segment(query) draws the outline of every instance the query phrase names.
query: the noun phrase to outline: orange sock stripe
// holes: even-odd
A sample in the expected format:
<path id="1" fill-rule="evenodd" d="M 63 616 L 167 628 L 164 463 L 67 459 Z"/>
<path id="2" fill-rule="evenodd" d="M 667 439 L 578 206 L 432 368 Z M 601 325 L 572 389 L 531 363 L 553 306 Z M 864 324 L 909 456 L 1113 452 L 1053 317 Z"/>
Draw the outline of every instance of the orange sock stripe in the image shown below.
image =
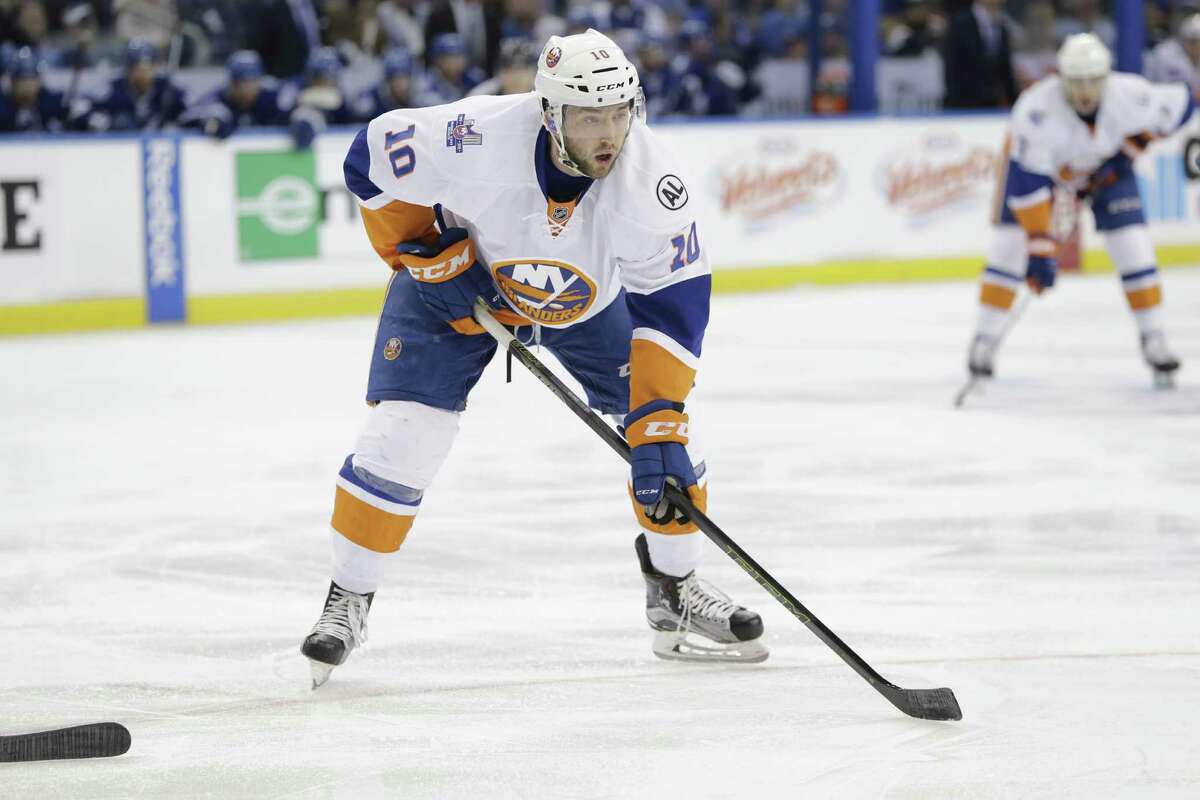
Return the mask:
<path id="1" fill-rule="evenodd" d="M 347 539 L 369 550 L 384 553 L 394 552 L 401 546 L 413 524 L 416 515 L 404 515 L 392 514 L 367 503 L 337 486 L 333 515 L 331 522 L 332 527 Z"/>
<path id="2" fill-rule="evenodd" d="M 1005 310 L 1011 309 L 1017 293 L 1012 289 L 992 283 L 984 282 L 981 285 L 980 300 L 982 304 Z"/>
<path id="3" fill-rule="evenodd" d="M 1142 289 L 1125 292 L 1130 306 L 1133 310 L 1138 311 L 1153 308 L 1161 304 L 1162 300 L 1162 295 L 1161 286 L 1156 285 Z"/>
<path id="4" fill-rule="evenodd" d="M 658 525 L 650 521 L 645 514 L 644 507 L 634 499 L 632 485 L 627 486 L 635 517 L 643 530 L 668 535 L 677 535 L 693 533 L 699 530 L 694 522 L 682 524 L 674 521 L 663 525 Z M 699 510 L 706 513 L 707 507 L 707 483 L 703 485 L 696 485 L 689 488 L 689 495 Z"/>

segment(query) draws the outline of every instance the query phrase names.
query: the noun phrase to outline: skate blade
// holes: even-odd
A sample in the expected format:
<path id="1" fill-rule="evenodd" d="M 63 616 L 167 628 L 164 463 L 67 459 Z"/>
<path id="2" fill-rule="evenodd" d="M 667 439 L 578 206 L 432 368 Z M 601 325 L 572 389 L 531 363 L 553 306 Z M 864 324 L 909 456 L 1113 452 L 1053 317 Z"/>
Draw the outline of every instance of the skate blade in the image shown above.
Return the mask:
<path id="1" fill-rule="evenodd" d="M 665 660 L 711 663 L 757 663 L 765 661 L 769 655 L 769 651 L 759 638 L 751 641 L 722 644 L 695 636 L 683 635 L 673 631 L 656 632 L 652 649 L 656 656 Z"/>
<path id="2" fill-rule="evenodd" d="M 315 690 L 327 682 L 334 668 L 332 665 L 316 661 L 309 659 L 312 682 L 312 689 Z"/>

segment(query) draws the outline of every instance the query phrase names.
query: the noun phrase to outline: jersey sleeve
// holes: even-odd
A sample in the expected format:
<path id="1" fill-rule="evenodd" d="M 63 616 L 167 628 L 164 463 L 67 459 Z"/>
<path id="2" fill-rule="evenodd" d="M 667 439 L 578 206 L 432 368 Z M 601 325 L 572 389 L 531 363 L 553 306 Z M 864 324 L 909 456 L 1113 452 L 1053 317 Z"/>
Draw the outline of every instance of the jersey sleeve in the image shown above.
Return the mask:
<path id="1" fill-rule="evenodd" d="M 1169 136 L 1187 123 L 1195 110 L 1194 101 L 1187 86 L 1181 83 L 1153 84 L 1147 87 L 1150 97 L 1150 119 L 1147 126 L 1149 131 L 1157 136 Z"/>
<path id="2" fill-rule="evenodd" d="M 362 219 L 373 249 L 394 269 L 400 268 L 395 246 L 402 242 L 429 238 L 436 233 L 434 207 L 445 193 L 447 182 L 437 163 L 431 135 L 432 126 L 426 115 L 400 109 L 379 116 L 357 134 L 346 156 L 343 167 L 346 186 L 358 198 Z"/>
<path id="3" fill-rule="evenodd" d="M 1033 241 L 1048 238 L 1052 225 L 1054 159 L 1053 154 L 1054 135 L 1048 122 L 1048 113 L 1039 101 L 1039 97 L 1031 94 L 1020 99 L 1014 109 L 1011 124 L 1011 141 L 1004 188 L 1005 200 L 1017 221 Z"/>
<path id="4" fill-rule="evenodd" d="M 678 228 L 662 234 L 644 233 L 648 243 L 658 240 L 660 247 L 646 258 L 621 259 L 619 265 L 632 325 L 630 373 L 630 410 L 634 409 L 654 399 L 683 403 L 691 390 L 699 364 L 704 333 L 708 322 L 711 290 L 711 270 L 695 222 L 689 220 Z"/>

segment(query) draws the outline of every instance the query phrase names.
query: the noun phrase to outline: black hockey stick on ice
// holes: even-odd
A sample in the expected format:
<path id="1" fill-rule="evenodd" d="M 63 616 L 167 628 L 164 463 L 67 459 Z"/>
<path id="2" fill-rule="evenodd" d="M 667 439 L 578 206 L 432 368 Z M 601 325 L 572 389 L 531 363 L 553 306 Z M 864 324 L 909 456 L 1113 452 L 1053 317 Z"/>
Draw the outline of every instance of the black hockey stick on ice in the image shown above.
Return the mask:
<path id="1" fill-rule="evenodd" d="M 0 762 L 26 762 L 44 760 L 77 759 L 119 756 L 127 752 L 131 744 L 130 732 L 118 722 L 102 722 L 35 733 L 4 736 L 0 736 Z"/>
<path id="2" fill-rule="evenodd" d="M 692 503 L 688 495 L 676 487 L 668 485 L 667 492 L 671 502 L 685 511 L 702 532 L 855 671 L 897 708 L 912 717 L 934 720 L 961 720 L 961 710 L 951 689 L 904 689 L 893 684 L 880 675 Z M 475 318 L 507 351 L 527 368 L 615 451 L 628 462 L 631 458 L 628 443 L 493 317 L 483 300 L 477 300 Z"/>
<path id="3" fill-rule="evenodd" d="M 997 352 L 1004 341 L 1024 312 L 1034 294 L 1028 289 L 1018 302 L 1016 307 L 1010 314 L 997 339 L 993 355 Z M 971 375 L 955 397 L 954 404 L 955 409 L 961 407 L 968 396 L 987 379 L 983 376 Z"/>

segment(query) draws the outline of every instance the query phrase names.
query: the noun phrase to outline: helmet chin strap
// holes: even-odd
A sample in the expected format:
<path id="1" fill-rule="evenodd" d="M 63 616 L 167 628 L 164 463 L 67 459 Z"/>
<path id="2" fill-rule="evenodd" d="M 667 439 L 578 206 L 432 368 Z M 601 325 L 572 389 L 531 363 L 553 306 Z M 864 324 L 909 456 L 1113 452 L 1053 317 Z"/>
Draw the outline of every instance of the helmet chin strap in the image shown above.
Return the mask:
<path id="1" fill-rule="evenodd" d="M 568 174 L 577 177 L 592 177 L 583 172 L 578 165 L 570 156 L 565 143 L 565 138 L 562 132 L 563 118 L 561 105 L 549 109 L 549 120 L 545 126 L 553 141 L 555 146 L 554 152 L 556 165 Z"/>

